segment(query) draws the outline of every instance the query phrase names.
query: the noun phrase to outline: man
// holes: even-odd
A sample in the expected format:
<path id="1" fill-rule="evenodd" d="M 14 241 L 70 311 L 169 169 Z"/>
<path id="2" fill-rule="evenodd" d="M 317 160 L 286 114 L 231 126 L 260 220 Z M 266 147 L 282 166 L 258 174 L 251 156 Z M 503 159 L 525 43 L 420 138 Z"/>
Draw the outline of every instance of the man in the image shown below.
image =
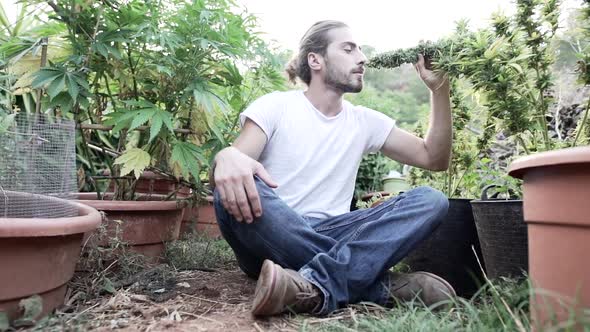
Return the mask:
<path id="1" fill-rule="evenodd" d="M 353 105 L 343 100 L 344 93 L 361 91 L 366 58 L 346 25 L 336 21 L 322 21 L 313 25 L 301 40 L 299 55 L 289 64 L 287 70 L 292 80 L 299 78 L 308 86 L 306 91 L 275 92 L 259 98 L 241 114 L 242 131 L 233 144 L 216 155 L 211 179 L 214 186 L 215 208 L 220 230 L 234 251 L 241 269 L 249 276 L 258 279 L 252 309 L 254 315 L 273 315 L 288 311 L 324 315 L 350 303 L 369 301 L 384 305 L 418 297 L 428 306 L 455 296 L 453 288 L 440 277 L 428 273 L 396 274 L 388 271 L 432 232 L 446 215 L 449 202 L 442 193 L 426 186 L 417 188 L 390 199 L 377 207 L 365 210 L 349 211 L 357 171 L 363 154 L 377 150 L 402 163 L 432 170 L 445 170 L 448 166 L 451 147 L 451 118 L 448 79 L 427 69 L 421 56 L 415 68 L 431 93 L 430 127 L 424 140 L 395 126 L 394 120 L 371 109 Z"/>

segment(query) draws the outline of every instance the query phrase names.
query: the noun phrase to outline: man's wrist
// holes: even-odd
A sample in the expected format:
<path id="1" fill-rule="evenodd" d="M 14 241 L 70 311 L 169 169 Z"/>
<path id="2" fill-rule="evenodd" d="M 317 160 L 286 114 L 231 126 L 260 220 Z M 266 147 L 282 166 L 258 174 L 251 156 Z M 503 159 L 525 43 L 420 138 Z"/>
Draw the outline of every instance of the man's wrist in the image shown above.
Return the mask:
<path id="1" fill-rule="evenodd" d="M 450 95 L 450 84 L 448 80 L 445 80 L 439 87 L 433 90 L 431 90 L 433 97 L 440 96 L 444 96 L 446 97 Z"/>

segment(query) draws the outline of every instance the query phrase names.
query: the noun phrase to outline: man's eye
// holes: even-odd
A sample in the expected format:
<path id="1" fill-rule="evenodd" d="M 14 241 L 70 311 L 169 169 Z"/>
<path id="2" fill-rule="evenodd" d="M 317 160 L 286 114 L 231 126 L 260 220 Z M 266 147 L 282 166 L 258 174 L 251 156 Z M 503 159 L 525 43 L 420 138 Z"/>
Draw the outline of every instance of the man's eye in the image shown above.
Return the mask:
<path id="1" fill-rule="evenodd" d="M 352 51 L 352 49 L 344 49 L 346 53 L 351 53 Z"/>

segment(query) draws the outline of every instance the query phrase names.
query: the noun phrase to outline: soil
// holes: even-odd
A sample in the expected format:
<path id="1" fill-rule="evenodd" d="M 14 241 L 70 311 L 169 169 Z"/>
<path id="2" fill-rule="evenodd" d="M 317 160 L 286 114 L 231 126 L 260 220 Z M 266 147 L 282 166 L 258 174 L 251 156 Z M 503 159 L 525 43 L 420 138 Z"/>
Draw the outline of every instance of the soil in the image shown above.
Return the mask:
<path id="1" fill-rule="evenodd" d="M 79 286 L 92 284 L 94 275 L 83 272 L 76 272 L 64 307 L 56 312 L 43 327 L 38 326 L 37 330 L 49 331 L 186 331 L 298 331 L 305 319 L 315 319 L 314 317 L 303 315 L 295 317 L 288 314 L 269 318 L 254 318 L 250 313 L 250 305 L 256 284 L 255 280 L 248 278 L 233 261 L 222 268 L 211 270 L 174 271 L 165 264 L 149 268 L 126 279 L 113 284 L 113 291 L 84 301 L 85 288 Z"/>

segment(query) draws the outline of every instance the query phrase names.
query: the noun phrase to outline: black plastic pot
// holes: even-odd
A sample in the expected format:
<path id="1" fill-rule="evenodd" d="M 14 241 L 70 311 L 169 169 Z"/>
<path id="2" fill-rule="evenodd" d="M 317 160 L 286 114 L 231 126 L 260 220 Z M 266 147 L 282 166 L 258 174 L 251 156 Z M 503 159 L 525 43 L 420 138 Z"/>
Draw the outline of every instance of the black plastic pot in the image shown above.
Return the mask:
<path id="1" fill-rule="evenodd" d="M 406 257 L 405 261 L 413 271 L 426 271 L 439 275 L 449 282 L 455 289 L 458 295 L 468 297 L 474 294 L 483 283 L 483 276 L 473 251 L 472 245 L 480 258 L 482 255 L 469 199 L 449 199 L 449 211 L 446 218 L 432 235 Z"/>
<path id="2" fill-rule="evenodd" d="M 527 227 L 524 221 L 522 200 L 488 199 L 485 188 L 481 200 L 471 201 L 475 221 L 485 264 L 487 275 L 490 279 L 502 277 L 519 278 L 525 277 L 523 273 L 528 271 L 528 242 Z"/>

